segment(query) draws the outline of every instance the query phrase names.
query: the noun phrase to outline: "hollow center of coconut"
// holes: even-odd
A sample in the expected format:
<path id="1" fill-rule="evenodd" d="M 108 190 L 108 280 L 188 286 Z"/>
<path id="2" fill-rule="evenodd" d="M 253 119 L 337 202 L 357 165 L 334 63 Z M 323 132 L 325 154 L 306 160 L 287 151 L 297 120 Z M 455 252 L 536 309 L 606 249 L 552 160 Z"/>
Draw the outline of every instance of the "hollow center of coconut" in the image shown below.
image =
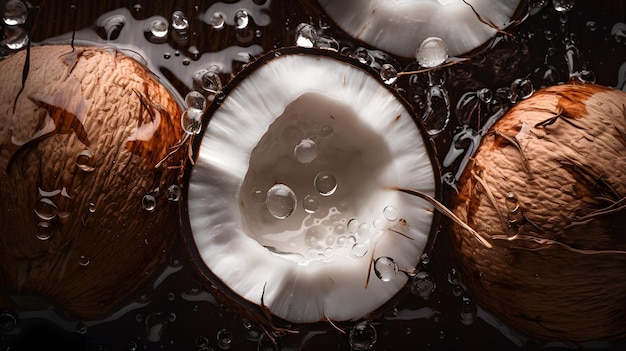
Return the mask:
<path id="1" fill-rule="evenodd" d="M 331 261 L 337 257 L 357 258 L 365 255 L 376 234 L 396 224 L 398 217 L 395 201 L 384 189 L 384 184 L 397 184 L 395 167 L 388 167 L 392 160 L 392 156 L 384 140 L 368 126 L 361 122 L 353 108 L 348 105 L 318 93 L 305 93 L 288 105 L 283 113 L 269 127 L 252 152 L 248 169 L 239 193 L 239 204 L 245 233 L 272 253 L 301 264 L 313 264 L 317 262 Z"/>

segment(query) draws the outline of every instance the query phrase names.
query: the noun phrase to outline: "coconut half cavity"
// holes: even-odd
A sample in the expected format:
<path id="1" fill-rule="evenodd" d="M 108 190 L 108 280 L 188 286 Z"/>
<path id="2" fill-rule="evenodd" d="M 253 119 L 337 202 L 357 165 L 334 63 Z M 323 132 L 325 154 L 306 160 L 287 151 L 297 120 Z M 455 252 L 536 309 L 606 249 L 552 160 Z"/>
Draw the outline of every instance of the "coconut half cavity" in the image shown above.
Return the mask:
<path id="1" fill-rule="evenodd" d="M 224 98 L 214 102 L 207 112 L 208 123 L 195 143 L 195 163 L 186 174 L 189 185 L 183 210 L 183 226 L 192 244 L 192 250 L 209 280 L 217 279 L 235 294 L 285 320 L 296 323 L 311 323 L 325 320 L 342 321 L 357 320 L 378 309 L 401 291 L 431 240 L 435 208 L 426 201 L 392 189 L 396 187 L 416 189 L 433 197 L 439 197 L 439 174 L 432 145 L 422 125 L 395 91 L 383 84 L 371 69 L 335 52 L 320 49 L 288 48 L 265 55 L 244 69 L 225 90 Z"/>
<path id="2" fill-rule="evenodd" d="M 376 0 L 372 1 L 350 0 L 317 0 L 328 16 L 349 35 L 368 44 L 393 54 L 408 58 L 413 58 L 421 44 L 427 38 L 436 37 L 442 39 L 447 46 L 449 56 L 461 56 L 483 45 L 499 32 L 512 24 L 521 1 L 517 0 L 490 1 L 484 0 Z"/>

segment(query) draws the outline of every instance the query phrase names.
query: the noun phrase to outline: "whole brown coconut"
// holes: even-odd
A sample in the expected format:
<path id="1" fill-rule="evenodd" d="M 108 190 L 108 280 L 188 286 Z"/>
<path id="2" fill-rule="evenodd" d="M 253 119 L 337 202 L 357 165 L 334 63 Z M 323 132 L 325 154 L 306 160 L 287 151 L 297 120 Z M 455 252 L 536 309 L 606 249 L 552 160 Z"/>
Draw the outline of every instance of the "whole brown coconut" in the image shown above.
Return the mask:
<path id="1" fill-rule="evenodd" d="M 470 165 L 464 172 L 459 184 L 459 193 L 452 201 L 452 211 L 491 243 L 493 248 L 486 248 L 464 230 L 454 225 L 451 231 L 466 283 L 480 303 L 512 327 L 534 338 L 546 340 L 558 340 L 578 343 L 593 340 L 622 338 L 626 335 L 626 219 L 626 93 L 597 85 L 564 84 L 543 89 L 514 107 L 494 125 L 489 134 L 484 137 Z"/>
<path id="2" fill-rule="evenodd" d="M 100 317 L 119 307 L 162 263 L 177 234 L 177 204 L 167 198 L 176 195 L 181 153 L 171 151 L 182 139 L 181 111 L 177 102 L 169 93 L 142 65 L 114 50 L 94 47 L 42 46 L 31 48 L 28 75 L 22 92 L 22 72 L 26 59 L 24 51 L 0 62 L 0 238 L 0 305 L 25 309 L 39 308 L 38 301 L 60 306 L 72 315 L 82 318 Z"/>

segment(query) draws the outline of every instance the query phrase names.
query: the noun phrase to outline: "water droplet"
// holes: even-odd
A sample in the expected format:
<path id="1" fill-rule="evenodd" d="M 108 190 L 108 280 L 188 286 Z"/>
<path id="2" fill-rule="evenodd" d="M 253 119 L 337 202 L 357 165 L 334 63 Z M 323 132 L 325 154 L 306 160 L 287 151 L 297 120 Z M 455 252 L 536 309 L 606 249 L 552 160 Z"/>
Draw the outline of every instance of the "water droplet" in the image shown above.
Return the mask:
<path id="1" fill-rule="evenodd" d="M 207 101 L 204 95 L 198 91 L 192 90 L 185 96 L 185 106 L 188 108 L 194 108 L 200 110 L 204 112 L 206 110 L 207 106 Z"/>
<path id="2" fill-rule="evenodd" d="M 428 129 L 428 134 L 432 136 L 437 135 L 443 131 L 449 123 L 451 111 L 450 106 L 450 99 L 447 90 L 440 85 L 433 85 L 428 89 L 426 110 L 422 118 Z"/>
<path id="3" fill-rule="evenodd" d="M 245 334 L 246 339 L 252 341 L 258 341 L 261 337 L 263 334 L 261 330 L 247 319 L 246 318 L 242 318 L 242 323 L 244 328 Z"/>
<path id="4" fill-rule="evenodd" d="M 210 65 L 207 69 L 203 69 L 199 71 L 194 74 L 194 80 L 199 84 L 202 89 L 206 91 L 214 94 L 220 92 L 222 89 L 222 83 L 218 73 L 219 71 L 219 67 L 215 65 Z"/>
<path id="5" fill-rule="evenodd" d="M 166 59 L 166 60 L 171 58 L 171 53 L 167 52 L 166 51 L 163 55 L 164 59 Z"/>
<path id="6" fill-rule="evenodd" d="M 460 316 L 461 323 L 465 325 L 472 325 L 475 320 L 477 312 L 477 307 L 475 303 L 469 297 L 463 296 L 462 298 Z"/>
<path id="7" fill-rule="evenodd" d="M 232 345 L 233 337 L 232 333 L 228 330 L 227 329 L 223 329 L 217 332 L 217 339 L 218 347 L 223 350 L 225 350 L 230 349 Z"/>
<path id="8" fill-rule="evenodd" d="M 314 46 L 318 39 L 318 35 L 315 27 L 309 24 L 305 23 L 300 23 L 296 30 L 296 45 L 302 47 L 307 47 L 309 48 Z"/>
<path id="9" fill-rule="evenodd" d="M 393 65 L 386 63 L 381 66 L 380 72 L 380 76 L 385 84 L 390 85 L 394 84 L 397 80 L 398 76 L 397 75 L 397 71 Z"/>
<path id="10" fill-rule="evenodd" d="M 166 20 L 162 18 L 155 18 L 149 25 L 149 30 L 151 34 L 154 38 L 159 38 L 161 39 L 166 37 L 168 33 L 169 29 L 169 26 Z"/>
<path id="11" fill-rule="evenodd" d="M 367 254 L 369 248 L 368 245 L 362 242 L 358 242 L 353 244 L 352 248 L 352 252 L 354 256 L 358 257 L 362 257 Z"/>
<path id="12" fill-rule="evenodd" d="M 207 338 L 205 336 L 201 335 L 195 339 L 195 345 L 199 348 L 205 348 L 209 346 L 209 342 Z"/>
<path id="13" fill-rule="evenodd" d="M 101 22 L 105 33 L 106 33 L 106 40 L 114 40 L 118 38 L 126 22 L 126 18 L 122 15 L 116 14 L 118 15 L 113 15 L 106 18 Z"/>
<path id="14" fill-rule="evenodd" d="M 172 28 L 175 30 L 180 31 L 184 31 L 188 29 L 189 25 L 188 20 L 184 12 L 180 11 L 174 11 L 172 15 Z"/>
<path id="15" fill-rule="evenodd" d="M 91 172 L 95 170 L 95 168 L 90 164 L 92 163 L 93 153 L 89 150 L 83 150 L 83 151 L 79 153 L 76 159 L 76 165 L 78 168 L 84 172 Z"/>
<path id="16" fill-rule="evenodd" d="M 189 66 L 191 62 L 188 58 L 184 58 L 182 62 L 182 65 L 185 66 Z"/>
<path id="17" fill-rule="evenodd" d="M 359 228 L 359 221 L 355 219 L 350 219 L 347 224 L 347 226 L 348 232 L 353 233 L 357 233 L 357 232 Z"/>
<path id="18" fill-rule="evenodd" d="M 411 283 L 411 291 L 413 295 L 419 296 L 425 300 L 429 298 L 434 291 L 436 287 L 435 283 L 432 277 L 429 273 L 424 271 L 421 271 L 416 274 Z"/>
<path id="19" fill-rule="evenodd" d="M 518 78 L 513 81 L 510 88 L 510 92 L 508 97 L 511 102 L 514 103 L 521 99 L 526 99 L 530 97 L 534 92 L 534 88 L 532 83 L 530 80 L 523 78 Z"/>
<path id="20" fill-rule="evenodd" d="M 224 27 L 225 21 L 225 15 L 219 12 L 215 12 L 211 17 L 210 21 L 209 19 L 209 24 L 215 29 L 221 29 Z"/>
<path id="21" fill-rule="evenodd" d="M 305 234 L 305 242 L 309 247 L 313 249 L 320 250 L 325 247 L 325 240 L 329 233 L 327 227 L 319 225 L 308 228 Z"/>
<path id="22" fill-rule="evenodd" d="M 3 334 L 7 334 L 15 329 L 17 325 L 17 318 L 12 314 L 8 312 L 4 312 L 0 313 L 0 330 Z"/>
<path id="23" fill-rule="evenodd" d="M 294 211 L 296 209 L 297 203 L 296 195 L 291 188 L 284 184 L 279 183 L 271 187 L 268 191 L 266 197 L 266 205 L 271 215 L 278 219 L 284 219 L 290 216 Z"/>
<path id="24" fill-rule="evenodd" d="M 169 201 L 178 202 L 182 196 L 180 187 L 178 185 L 174 184 L 168 187 L 168 191 L 167 196 Z"/>
<path id="25" fill-rule="evenodd" d="M 147 194 L 143 196 L 141 203 L 142 208 L 146 210 L 147 211 L 152 211 L 155 209 L 156 205 L 156 200 L 154 196 L 149 194 Z"/>
<path id="26" fill-rule="evenodd" d="M 416 54 L 416 58 L 420 66 L 428 68 L 435 67 L 445 62 L 448 57 L 448 48 L 446 43 L 441 39 L 437 37 L 430 37 L 425 39 L 420 45 L 417 50 Z"/>
<path id="27" fill-rule="evenodd" d="M 193 108 L 187 108 L 183 112 L 181 116 L 181 125 L 183 129 L 186 133 L 191 135 L 195 134 L 199 134 L 202 128 L 202 123 L 203 111 L 199 109 Z"/>
<path id="28" fill-rule="evenodd" d="M 46 221 L 44 222 L 40 222 L 38 223 L 37 232 L 37 236 L 36 234 L 37 239 L 44 241 L 50 239 L 53 235 L 54 234 L 53 230 L 52 225 L 50 222 Z"/>
<path id="29" fill-rule="evenodd" d="M 378 258 L 374 262 L 374 271 L 376 275 L 380 280 L 385 282 L 390 281 L 396 276 L 399 268 L 396 262 L 392 258 L 383 256 Z"/>
<path id="30" fill-rule="evenodd" d="M 315 196 L 311 195 L 306 195 L 304 198 L 303 202 L 303 206 L 304 210 L 308 213 L 312 213 L 316 212 L 319 208 L 319 202 L 317 198 Z"/>
<path id="31" fill-rule="evenodd" d="M 309 139 L 303 139 L 295 146 L 294 151 L 294 156 L 299 163 L 304 164 L 310 164 L 316 159 L 317 155 L 317 145 L 313 140 Z"/>
<path id="32" fill-rule="evenodd" d="M 34 210 L 36 214 L 41 220 L 48 221 L 54 219 L 58 214 L 58 209 L 55 203 L 51 199 L 47 198 L 41 198 L 37 203 Z"/>
<path id="33" fill-rule="evenodd" d="M 555 10 L 559 12 L 566 12 L 570 10 L 574 7 L 575 1 L 576 0 L 552 0 L 552 3 Z"/>
<path id="34" fill-rule="evenodd" d="M 477 91 L 477 97 L 484 103 L 490 103 L 493 97 L 493 93 L 491 89 L 487 88 L 483 88 Z"/>
<path id="35" fill-rule="evenodd" d="M 386 206 L 383 210 L 383 214 L 386 220 L 387 219 L 389 221 L 393 221 L 397 220 L 399 216 L 399 212 L 397 208 L 393 206 Z"/>
<path id="36" fill-rule="evenodd" d="M 518 201 L 518 198 L 516 194 L 512 192 L 508 192 L 506 196 L 506 204 L 508 211 L 507 216 L 509 225 L 513 227 L 517 227 L 524 223 L 525 219 L 523 213 L 523 211 Z M 517 234 L 517 230 L 510 230 L 508 233 L 510 238 L 514 238 Z"/>
<path id="37" fill-rule="evenodd" d="M 24 28 L 17 26 L 5 26 L 4 31 L 4 45 L 8 48 L 12 50 L 19 50 L 25 47 L 29 40 L 28 32 Z"/>
<path id="38" fill-rule="evenodd" d="M 319 36 L 315 44 L 317 46 L 316 47 L 329 50 L 335 51 L 339 51 L 340 46 L 338 42 L 334 38 L 327 36 Z"/>
<path id="39" fill-rule="evenodd" d="M 278 351 L 278 347 L 273 339 L 269 337 L 264 332 L 259 339 L 257 346 L 257 351 Z"/>
<path id="40" fill-rule="evenodd" d="M 85 266 L 89 265 L 90 261 L 91 260 L 87 257 L 83 255 L 82 254 L 79 258 L 79 262 L 78 260 L 79 265 L 84 266 Z"/>
<path id="41" fill-rule="evenodd" d="M 26 22 L 27 16 L 27 7 L 22 1 L 14 0 L 9 0 L 4 4 L 3 17 L 3 21 L 6 25 L 11 26 L 22 25 Z"/>
<path id="42" fill-rule="evenodd" d="M 328 125 L 323 125 L 320 129 L 319 137 L 325 138 L 331 136 L 334 132 L 334 130 L 332 126 Z"/>
<path id="43" fill-rule="evenodd" d="M 357 324 L 353 327 L 349 333 L 348 337 L 350 346 L 352 351 L 358 351 L 371 350 L 375 344 L 377 340 L 377 334 L 376 330 L 373 325 L 364 321 Z"/>
<path id="44" fill-rule="evenodd" d="M 368 64 L 368 65 L 373 61 L 373 57 L 372 56 L 368 50 L 362 47 L 358 47 L 360 48 L 355 49 L 351 56 L 359 61 L 364 64 Z"/>
<path id="45" fill-rule="evenodd" d="M 135 4 L 134 3 L 133 8 L 135 12 L 140 12 L 142 9 L 142 5 L 140 4 Z"/>
<path id="46" fill-rule="evenodd" d="M 85 323 L 81 322 L 79 322 L 76 326 L 76 332 L 79 334 L 84 335 L 87 331 L 87 326 Z"/>
<path id="47" fill-rule="evenodd" d="M 248 12 L 244 9 L 240 9 L 235 12 L 234 17 L 235 27 L 238 29 L 243 29 L 247 27 L 249 23 L 249 16 Z"/>
<path id="48" fill-rule="evenodd" d="M 458 272 L 456 268 L 453 268 L 448 272 L 447 279 L 450 284 L 457 285 L 459 284 L 459 281 Z"/>
<path id="49" fill-rule="evenodd" d="M 592 32 L 597 30 L 597 23 L 595 21 L 591 21 L 591 20 L 586 22 L 586 26 L 589 31 L 593 31 Z"/>
<path id="50" fill-rule="evenodd" d="M 319 192 L 322 196 L 330 196 L 336 191 L 337 187 L 337 181 L 334 175 L 329 172 L 323 171 L 318 173 L 314 181 L 314 186 Z"/>

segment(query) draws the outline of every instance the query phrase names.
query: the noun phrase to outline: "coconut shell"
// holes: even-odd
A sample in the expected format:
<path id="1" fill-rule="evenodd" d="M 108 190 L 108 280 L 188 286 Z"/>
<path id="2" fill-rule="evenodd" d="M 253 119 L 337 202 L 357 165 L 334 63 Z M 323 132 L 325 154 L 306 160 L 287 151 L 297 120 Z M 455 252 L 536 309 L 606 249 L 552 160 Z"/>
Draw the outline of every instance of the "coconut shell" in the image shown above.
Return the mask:
<path id="1" fill-rule="evenodd" d="M 451 201 L 451 210 L 492 244 L 493 248 L 486 248 L 474 237 L 458 226 L 452 225 L 451 232 L 459 262 L 467 286 L 481 304 L 513 328 L 536 339 L 576 342 L 626 337 L 626 280 L 626 215 L 626 93 L 593 84 L 564 84 L 543 89 L 515 106 L 495 124 L 485 137 L 459 181 L 457 195 Z"/>
<path id="2" fill-rule="evenodd" d="M 183 151 L 171 153 L 184 136 L 180 121 L 181 110 L 175 98 L 138 62 L 111 48 L 56 46 L 36 46 L 30 49 L 29 72 L 22 91 L 22 73 L 26 60 L 26 51 L 22 51 L 0 62 L 0 266 L 0 304 L 21 309 L 41 308 L 34 301 L 41 301 L 62 307 L 71 315 L 82 318 L 97 318 L 111 312 L 128 299 L 130 294 L 147 281 L 168 255 L 168 250 L 178 234 L 177 203 L 168 200 L 168 186 L 177 185 Z M 141 206 L 146 194 L 154 196 L 155 206 L 150 211 L 150 200 Z"/>

